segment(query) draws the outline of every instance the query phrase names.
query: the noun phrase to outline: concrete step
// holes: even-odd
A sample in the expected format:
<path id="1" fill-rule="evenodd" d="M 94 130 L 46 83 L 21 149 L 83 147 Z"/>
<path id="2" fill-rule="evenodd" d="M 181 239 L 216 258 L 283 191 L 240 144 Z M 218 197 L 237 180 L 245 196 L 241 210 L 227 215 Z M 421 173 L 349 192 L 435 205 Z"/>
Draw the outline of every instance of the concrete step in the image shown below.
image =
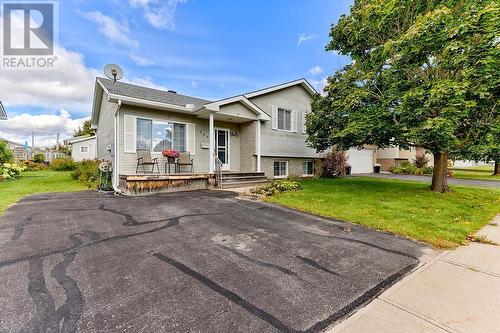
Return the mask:
<path id="1" fill-rule="evenodd" d="M 222 188 L 224 189 L 240 187 L 254 187 L 263 186 L 267 184 L 268 183 L 265 179 L 264 181 L 260 180 L 256 180 L 256 181 L 233 182 L 227 183 L 222 183 Z"/>
<path id="2" fill-rule="evenodd" d="M 222 175 L 223 178 L 232 177 L 237 177 L 254 176 L 265 176 L 265 173 L 263 172 L 223 172 Z"/>
<path id="3" fill-rule="evenodd" d="M 255 175 L 257 176 L 238 176 L 222 177 L 222 181 L 223 183 L 230 182 L 236 182 L 255 181 L 259 180 L 262 181 L 267 181 L 267 177 L 263 176 Z"/>

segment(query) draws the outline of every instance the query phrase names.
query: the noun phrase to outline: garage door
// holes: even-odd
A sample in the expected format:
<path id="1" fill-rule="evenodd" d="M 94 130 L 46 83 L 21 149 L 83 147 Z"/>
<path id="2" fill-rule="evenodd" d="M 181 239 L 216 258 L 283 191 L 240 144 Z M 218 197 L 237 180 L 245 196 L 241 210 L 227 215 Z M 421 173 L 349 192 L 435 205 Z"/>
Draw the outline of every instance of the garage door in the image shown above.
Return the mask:
<path id="1" fill-rule="evenodd" d="M 356 173 L 373 173 L 373 151 L 370 149 L 363 149 L 359 150 L 355 148 L 351 148 L 347 153 L 348 157 L 348 162 L 351 166 L 351 173 L 355 174 Z"/>

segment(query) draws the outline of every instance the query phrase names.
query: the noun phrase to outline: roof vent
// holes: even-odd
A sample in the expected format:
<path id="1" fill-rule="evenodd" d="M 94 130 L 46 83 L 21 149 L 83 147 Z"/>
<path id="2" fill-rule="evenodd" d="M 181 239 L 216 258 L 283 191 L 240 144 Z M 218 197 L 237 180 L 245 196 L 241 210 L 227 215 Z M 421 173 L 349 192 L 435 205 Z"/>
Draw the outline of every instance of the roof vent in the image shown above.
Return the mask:
<path id="1" fill-rule="evenodd" d="M 187 104 L 184 106 L 188 109 L 194 109 L 195 107 L 195 105 L 193 104 Z"/>
<path id="2" fill-rule="evenodd" d="M 172 90 L 168 90 L 167 92 L 177 94 L 177 92 Z"/>

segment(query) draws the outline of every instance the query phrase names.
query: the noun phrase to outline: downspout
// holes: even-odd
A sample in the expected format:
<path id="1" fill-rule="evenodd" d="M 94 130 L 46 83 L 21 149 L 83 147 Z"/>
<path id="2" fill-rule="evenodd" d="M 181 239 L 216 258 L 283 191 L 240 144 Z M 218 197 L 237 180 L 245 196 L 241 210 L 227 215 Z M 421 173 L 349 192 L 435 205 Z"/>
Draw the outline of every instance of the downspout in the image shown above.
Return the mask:
<path id="1" fill-rule="evenodd" d="M 114 141 L 115 145 L 114 148 L 113 179 L 112 183 L 115 194 L 122 194 L 122 190 L 118 188 L 119 180 L 119 132 L 118 134 L 119 126 L 119 111 L 122 105 L 122 101 L 118 99 L 117 105 L 114 116 Z"/>

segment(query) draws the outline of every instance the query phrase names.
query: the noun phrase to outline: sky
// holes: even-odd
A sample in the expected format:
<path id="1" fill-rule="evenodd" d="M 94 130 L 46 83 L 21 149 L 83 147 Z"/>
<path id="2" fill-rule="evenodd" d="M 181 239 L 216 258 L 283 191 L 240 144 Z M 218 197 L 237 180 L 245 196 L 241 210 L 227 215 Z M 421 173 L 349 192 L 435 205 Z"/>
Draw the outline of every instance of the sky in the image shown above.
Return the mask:
<path id="1" fill-rule="evenodd" d="M 57 63 L 53 70 L 0 70 L 0 98 L 9 116 L 9 120 L 0 122 L 0 137 L 21 143 L 31 142 L 31 132 L 35 131 L 35 146 L 55 145 L 57 132 L 64 138 L 72 136 L 74 130 L 90 117 L 95 77 L 102 76 L 104 65 L 114 62 L 123 68 L 125 75 L 123 81 L 165 90 L 170 89 L 182 94 L 213 100 L 243 93 L 300 78 L 305 78 L 321 92 L 327 77 L 349 62 L 348 58 L 325 50 L 331 25 L 337 22 L 341 14 L 348 14 L 351 0 L 266 0 L 111 0 L 107 1 L 79 0 L 58 1 L 58 44 L 55 48 Z"/>

